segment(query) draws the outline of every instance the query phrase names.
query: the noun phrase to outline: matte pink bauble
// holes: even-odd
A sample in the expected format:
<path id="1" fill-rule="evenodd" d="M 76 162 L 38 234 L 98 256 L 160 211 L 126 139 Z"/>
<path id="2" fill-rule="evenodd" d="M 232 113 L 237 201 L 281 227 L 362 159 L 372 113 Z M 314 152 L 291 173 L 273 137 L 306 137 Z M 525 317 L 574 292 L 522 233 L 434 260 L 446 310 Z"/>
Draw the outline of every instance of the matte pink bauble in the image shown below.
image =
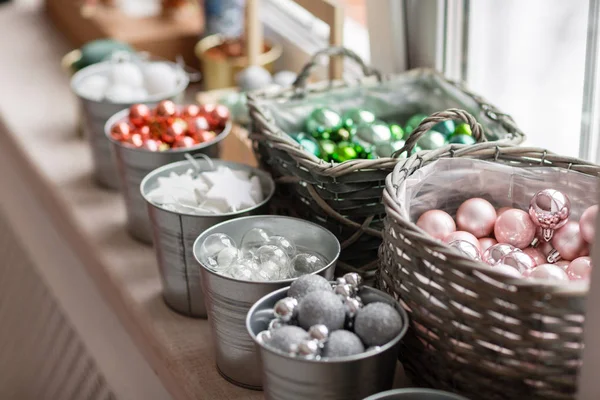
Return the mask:
<path id="1" fill-rule="evenodd" d="M 456 231 L 456 226 L 452 217 L 447 213 L 441 210 L 430 210 L 422 214 L 417 221 L 416 225 L 436 239 L 442 240 L 451 233 Z"/>
<path id="2" fill-rule="evenodd" d="M 585 256 L 583 257 L 579 257 L 570 262 L 570 263 L 565 270 L 570 280 L 585 280 L 589 279 L 591 273 L 592 265 L 590 257 Z"/>
<path id="3" fill-rule="evenodd" d="M 489 247 L 482 255 L 482 260 L 488 264 L 493 265 L 497 264 L 501 258 L 508 254 L 518 250 L 518 249 L 513 246 L 509 244 L 503 243 L 499 243 Z"/>
<path id="4" fill-rule="evenodd" d="M 505 264 L 499 263 L 496 264 L 491 267 L 494 271 L 503 273 L 504 274 L 513 277 L 518 278 L 522 277 L 522 274 L 515 268 L 511 266 Z"/>
<path id="5" fill-rule="evenodd" d="M 536 264 L 532 257 L 521 251 L 517 250 L 510 253 L 504 256 L 500 259 L 499 263 L 510 266 L 518 270 L 522 274 L 536 266 Z"/>
<path id="6" fill-rule="evenodd" d="M 487 236 L 493 231 L 496 218 L 496 212 L 494 207 L 487 200 L 480 198 L 471 198 L 462 203 L 458 209 L 456 215 L 456 220 L 458 229 L 472 233 L 475 237 L 479 238 Z"/>
<path id="7" fill-rule="evenodd" d="M 536 227 L 529 216 L 529 214 L 521 210 L 516 209 L 512 209 L 504 212 L 501 216 L 497 218 L 494 229 L 495 237 L 499 243 L 507 243 L 521 249 L 529 246 L 534 238 L 536 231 Z"/>
<path id="8" fill-rule="evenodd" d="M 474 245 L 470 242 L 463 240 L 456 240 L 448 243 L 448 246 L 452 248 L 457 252 L 463 256 L 471 259 L 481 261 L 481 255 L 479 249 Z"/>
<path id="9" fill-rule="evenodd" d="M 528 247 L 522 250 L 522 251 L 533 259 L 535 263 L 535 265 L 538 265 L 543 264 L 547 262 L 546 257 L 546 255 L 538 248 Z M 550 249 L 548 253 L 551 251 Z"/>
<path id="10" fill-rule="evenodd" d="M 463 240 L 469 242 L 475 246 L 480 252 L 480 245 L 478 240 L 475 236 L 468 232 L 462 231 L 456 231 L 451 233 L 444 238 L 444 242 L 446 243 L 450 243 L 454 241 L 461 240 Z"/>
<path id="11" fill-rule="evenodd" d="M 551 240 L 554 232 L 565 224 L 569 218 L 571 205 L 568 197 L 560 191 L 553 189 L 545 189 L 536 193 L 530 201 L 529 214 L 534 224 L 542 228 L 542 238 L 547 242 Z"/>
<path id="12" fill-rule="evenodd" d="M 525 276 L 534 279 L 546 280 L 561 281 L 566 281 L 569 279 L 566 272 L 558 266 L 553 264 L 549 264 L 541 264 L 530 270 L 528 270 Z"/>
<path id="13" fill-rule="evenodd" d="M 590 244 L 594 242 L 596 215 L 597 217 L 599 207 L 598 205 L 594 205 L 587 208 L 583 213 L 579 221 L 581 235 L 586 242 Z"/>
<path id="14" fill-rule="evenodd" d="M 484 252 L 490 247 L 498 243 L 494 238 L 484 237 L 486 238 L 479 238 L 478 240 L 480 244 L 481 251 Z"/>
<path id="15" fill-rule="evenodd" d="M 506 211 L 512 209 L 512 207 L 502 207 L 497 210 L 496 211 L 497 217 L 498 217 Z"/>
<path id="16" fill-rule="evenodd" d="M 548 256 L 547 261 L 554 262 L 561 258 L 565 260 L 573 260 L 578 257 L 584 255 L 586 251 L 589 251 L 587 244 L 580 233 L 579 223 L 574 221 L 569 221 L 561 228 L 555 231 L 551 242 L 554 249 Z"/>

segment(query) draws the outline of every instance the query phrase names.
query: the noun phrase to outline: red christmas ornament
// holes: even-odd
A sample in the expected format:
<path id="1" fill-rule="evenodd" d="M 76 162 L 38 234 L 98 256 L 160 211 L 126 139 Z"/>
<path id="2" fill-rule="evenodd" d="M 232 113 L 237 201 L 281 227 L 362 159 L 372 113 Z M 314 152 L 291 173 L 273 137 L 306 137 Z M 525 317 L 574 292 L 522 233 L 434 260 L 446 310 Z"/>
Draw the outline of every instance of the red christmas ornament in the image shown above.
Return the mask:
<path id="1" fill-rule="evenodd" d="M 210 130 L 210 126 L 208 120 L 203 116 L 198 116 L 188 121 L 188 129 L 191 135 L 201 131 L 205 131 Z"/>
<path id="2" fill-rule="evenodd" d="M 151 151 L 159 151 L 159 149 L 161 142 L 157 140 L 153 139 L 147 139 L 143 141 L 141 148 Z"/>
<path id="3" fill-rule="evenodd" d="M 181 119 L 175 119 L 169 126 L 168 124 L 166 131 L 163 132 L 161 136 L 162 141 L 170 144 L 174 143 L 177 139 L 185 135 L 187 128 L 187 123 Z"/>
<path id="4" fill-rule="evenodd" d="M 141 127 L 149 123 L 152 114 L 150 109 L 147 105 L 141 104 L 135 104 L 130 107 L 129 112 L 129 119 L 132 124 L 136 127 Z"/>
<path id="5" fill-rule="evenodd" d="M 138 148 L 142 147 L 143 144 L 143 140 L 141 134 L 137 133 L 133 133 L 125 142 L 125 143 L 134 147 Z"/>
<path id="6" fill-rule="evenodd" d="M 187 148 L 192 147 L 196 145 L 196 143 L 192 137 L 186 136 L 182 136 L 178 138 L 177 138 L 173 145 L 173 148 Z"/>
<path id="7" fill-rule="evenodd" d="M 196 132 L 191 136 L 196 143 L 200 143 L 209 142 L 215 139 L 217 135 L 214 131 L 209 131 L 203 130 L 205 131 L 200 131 Z"/>
<path id="8" fill-rule="evenodd" d="M 131 126 L 126 122 L 119 122 L 117 123 L 111 127 L 111 136 L 114 140 L 121 141 L 125 141 L 131 136 L 132 130 Z"/>
<path id="9" fill-rule="evenodd" d="M 142 137 L 143 140 L 151 139 L 151 130 L 149 126 L 148 125 L 144 125 L 139 127 L 135 130 L 135 133 L 139 133 Z"/>
<path id="10" fill-rule="evenodd" d="M 199 115 L 200 111 L 200 107 L 195 104 L 185 105 L 181 113 L 182 118 L 188 119 L 193 118 Z"/>
<path id="11" fill-rule="evenodd" d="M 211 120 L 214 124 L 215 127 L 223 128 L 226 124 L 230 117 L 230 112 L 228 108 L 223 105 L 216 105 L 210 114 L 211 116 Z"/>
<path id="12" fill-rule="evenodd" d="M 169 122 L 173 118 L 177 117 L 177 108 L 174 102 L 169 100 L 163 100 L 156 106 L 155 113 L 155 117 L 158 122 Z"/>

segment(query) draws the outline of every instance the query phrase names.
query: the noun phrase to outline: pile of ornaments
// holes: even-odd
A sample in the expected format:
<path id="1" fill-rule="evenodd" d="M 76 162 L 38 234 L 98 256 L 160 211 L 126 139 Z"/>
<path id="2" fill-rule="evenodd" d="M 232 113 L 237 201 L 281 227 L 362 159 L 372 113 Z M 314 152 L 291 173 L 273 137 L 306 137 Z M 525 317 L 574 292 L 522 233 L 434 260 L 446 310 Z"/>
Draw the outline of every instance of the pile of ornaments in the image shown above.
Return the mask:
<path id="1" fill-rule="evenodd" d="M 129 146 L 150 151 L 165 151 L 171 149 L 191 148 L 200 144 L 213 141 L 224 129 L 230 117 L 229 109 L 222 105 L 205 104 L 201 105 L 190 104 L 179 108 L 173 101 L 163 100 L 154 109 L 144 104 L 135 104 L 130 107 L 127 120 L 118 122 L 111 127 L 110 134 L 112 139 Z"/>
<path id="2" fill-rule="evenodd" d="M 252 228 L 243 235 L 239 248 L 231 237 L 222 233 L 210 234 L 202 243 L 199 256 L 203 264 L 219 274 L 236 279 L 248 281 L 274 281 L 290 279 L 321 270 L 328 264 L 320 255 L 311 252 L 298 249 L 295 243 L 288 238 L 278 235 L 274 235 L 262 228 Z"/>
<path id="3" fill-rule="evenodd" d="M 124 103 L 145 102 L 150 98 L 174 96 L 179 84 L 179 78 L 181 74 L 172 63 L 162 62 L 150 62 L 139 60 L 134 61 L 122 59 L 112 62 L 108 71 L 100 71 L 96 74 L 86 77 L 76 88 L 77 92 L 82 96 L 90 100 L 99 101 L 105 100 L 112 103 Z M 124 54 L 129 58 L 130 54 Z"/>
<path id="4" fill-rule="evenodd" d="M 224 166 L 220 166 L 215 170 L 196 173 L 191 168 L 182 174 L 171 173 L 167 176 L 157 178 L 157 187 L 145 194 L 149 201 L 170 211 L 187 214 L 221 214 L 242 211 L 254 207 L 264 200 L 264 196 L 258 176 L 250 176 L 250 171 L 234 170 Z"/>
<path id="5" fill-rule="evenodd" d="M 266 346 L 290 356 L 316 360 L 344 357 L 377 350 L 391 341 L 402 331 L 403 323 L 401 316 L 393 306 L 382 302 L 373 302 L 365 305 L 358 295 L 361 284 L 361 277 L 355 273 L 348 273 L 332 284 L 319 275 L 307 275 L 299 278 L 291 284 L 286 297 L 276 302 L 273 312 L 275 318 L 270 321 L 268 329 L 257 334 L 257 340 Z"/>
<path id="6" fill-rule="evenodd" d="M 292 136 L 304 149 L 326 161 L 342 162 L 354 159 L 374 159 L 380 157 L 390 157 L 395 151 L 399 150 L 405 145 L 405 141 L 412 132 L 427 116 L 423 114 L 415 114 L 403 125 L 396 123 L 388 123 L 377 119 L 374 113 L 364 109 L 354 108 L 345 111 L 341 115 L 328 108 L 321 107 L 313 110 L 305 122 L 305 132 L 297 133 Z M 430 150 L 435 149 L 450 143 L 471 144 L 475 143 L 469 124 L 450 121 L 445 121 L 438 124 L 419 139 L 413 151 Z"/>
<path id="7" fill-rule="evenodd" d="M 456 213 L 456 223 L 448 213 L 441 210 L 431 210 L 422 214 L 416 225 L 435 238 L 443 241 L 463 256 L 486 263 L 497 271 L 513 277 L 557 281 L 580 280 L 588 280 L 591 272 L 590 246 L 593 242 L 595 233 L 595 221 L 599 205 L 588 207 L 577 221 L 570 218 L 570 201 L 566 194 L 554 189 L 547 189 L 537 192 L 532 198 L 527 211 L 503 206 L 497 210 L 487 200 L 480 198 L 471 198 L 462 203 Z"/>

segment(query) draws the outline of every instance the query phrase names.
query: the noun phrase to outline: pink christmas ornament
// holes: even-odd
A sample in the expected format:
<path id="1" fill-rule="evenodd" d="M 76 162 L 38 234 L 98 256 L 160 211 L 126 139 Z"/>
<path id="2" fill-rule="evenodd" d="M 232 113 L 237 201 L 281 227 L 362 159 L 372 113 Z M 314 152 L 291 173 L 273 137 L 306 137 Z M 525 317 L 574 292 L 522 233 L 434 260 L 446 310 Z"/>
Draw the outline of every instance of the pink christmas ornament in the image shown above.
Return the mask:
<path id="1" fill-rule="evenodd" d="M 463 256 L 471 259 L 481 261 L 481 255 L 478 247 L 470 242 L 463 240 L 456 240 L 448 243 L 448 246 L 452 248 L 457 252 Z"/>
<path id="2" fill-rule="evenodd" d="M 595 225 L 596 217 L 598 213 L 599 205 L 594 205 L 587 208 L 582 214 L 579 222 L 581 235 L 586 242 L 590 244 L 593 242 L 595 233 Z"/>
<path id="3" fill-rule="evenodd" d="M 421 215 L 417 221 L 416 225 L 436 239 L 443 240 L 451 233 L 456 231 L 456 226 L 452 217 L 447 213 L 441 210 L 429 210 Z"/>
<path id="4" fill-rule="evenodd" d="M 559 267 L 565 271 L 567 270 L 565 269 L 569 266 L 570 262 L 571 261 L 561 260 L 553 264 Z"/>
<path id="5" fill-rule="evenodd" d="M 504 211 L 501 216 L 497 218 L 494 229 L 495 236 L 499 243 L 507 243 L 521 249 L 529 246 L 534 238 L 536 231 L 536 227 L 529 216 L 529 214 L 521 210 L 515 209 Z"/>
<path id="6" fill-rule="evenodd" d="M 448 244 L 454 241 L 461 240 L 463 240 L 471 243 L 472 244 L 480 251 L 480 245 L 478 240 L 475 236 L 468 232 L 462 231 L 456 231 L 451 233 L 444 238 L 444 242 Z"/>
<path id="7" fill-rule="evenodd" d="M 497 264 L 500 260 L 504 256 L 518 250 L 518 249 L 513 246 L 509 244 L 503 243 L 499 243 L 489 247 L 482 255 L 482 260 L 488 264 L 493 265 Z"/>
<path id="8" fill-rule="evenodd" d="M 580 232 L 579 223 L 574 221 L 569 221 L 561 228 L 554 232 L 551 243 L 554 250 L 551 251 L 547 257 L 548 262 L 553 263 L 560 259 L 569 260 L 573 260 L 578 257 L 584 255 L 589 249 Z"/>
<path id="9" fill-rule="evenodd" d="M 535 265 L 538 265 L 543 264 L 547 262 L 546 257 L 546 255 L 542 252 L 543 251 L 539 248 L 528 247 L 522 250 L 522 251 L 533 259 L 535 263 Z M 549 249 L 548 253 L 551 251 Z"/>
<path id="10" fill-rule="evenodd" d="M 498 243 L 494 238 L 484 237 L 486 238 L 479 238 L 478 240 L 480 244 L 481 251 L 484 252 L 490 247 Z"/>
<path id="11" fill-rule="evenodd" d="M 547 242 L 551 240 L 555 230 L 565 225 L 570 213 L 570 201 L 568 197 L 560 191 L 552 189 L 545 189 L 536 193 L 530 201 L 529 214 L 533 222 L 538 226 L 542 228 L 542 237 Z"/>
<path id="12" fill-rule="evenodd" d="M 530 270 L 525 274 L 526 277 L 534 279 L 546 280 L 559 281 L 566 281 L 569 279 L 566 272 L 561 268 L 553 264 L 541 264 Z"/>
<path id="13" fill-rule="evenodd" d="M 457 226 L 459 230 L 467 231 L 476 237 L 479 238 L 487 236 L 493 231 L 496 218 L 496 212 L 491 203 L 484 199 L 480 198 L 471 198 L 462 203 L 458 209 L 456 215 Z"/>
<path id="14" fill-rule="evenodd" d="M 510 253 L 504 256 L 500 259 L 499 264 L 502 264 L 510 266 L 518 270 L 522 274 L 529 270 L 533 269 L 536 265 L 534 259 L 525 253 L 519 250 Z"/>
<path id="15" fill-rule="evenodd" d="M 512 209 L 511 207 L 502 207 L 497 210 L 496 211 L 497 217 L 498 217 L 506 211 Z"/>
<path id="16" fill-rule="evenodd" d="M 590 257 L 585 256 L 583 257 L 579 257 L 575 259 L 567 266 L 565 270 L 570 280 L 585 280 L 589 279 L 591 273 L 592 265 Z"/>
<path id="17" fill-rule="evenodd" d="M 518 278 L 522 277 L 522 274 L 515 268 L 511 266 L 505 264 L 499 263 L 496 264 L 491 267 L 494 271 L 503 273 L 504 274 L 513 277 Z"/>

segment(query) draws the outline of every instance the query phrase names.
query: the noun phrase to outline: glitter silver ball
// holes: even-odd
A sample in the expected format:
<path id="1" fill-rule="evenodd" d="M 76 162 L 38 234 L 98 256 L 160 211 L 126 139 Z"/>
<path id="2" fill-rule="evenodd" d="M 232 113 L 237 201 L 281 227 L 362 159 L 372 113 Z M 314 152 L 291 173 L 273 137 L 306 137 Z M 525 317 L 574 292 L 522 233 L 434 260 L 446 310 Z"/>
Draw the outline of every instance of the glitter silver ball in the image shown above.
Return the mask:
<path id="1" fill-rule="evenodd" d="M 318 325 L 313 325 L 308 331 L 309 334 L 311 338 L 319 342 L 319 343 L 323 343 L 327 339 L 329 334 L 329 330 L 325 325 L 321 324 L 316 324 Z"/>
<path id="2" fill-rule="evenodd" d="M 324 277 L 317 275 L 303 275 L 297 279 L 292 283 L 288 292 L 288 296 L 293 297 L 300 300 L 309 293 L 315 291 L 322 290 L 331 292 L 332 290 L 331 284 Z"/>
<path id="3" fill-rule="evenodd" d="M 282 327 L 286 325 L 282 320 L 276 318 L 276 319 L 271 320 L 271 321 L 269 324 L 268 329 L 271 331 Z"/>
<path id="4" fill-rule="evenodd" d="M 380 302 L 374 302 L 366 305 L 357 312 L 354 322 L 354 331 L 361 339 L 365 345 L 369 347 L 374 346 L 382 346 L 388 343 L 399 334 L 403 327 L 403 322 L 397 310 L 389 304 Z"/>
<path id="5" fill-rule="evenodd" d="M 271 332 L 267 330 L 266 330 L 258 333 L 256 337 L 257 337 L 257 341 L 262 344 L 264 344 L 270 341 L 271 337 Z"/>
<path id="6" fill-rule="evenodd" d="M 350 355 L 359 354 L 365 351 L 364 345 L 356 334 L 346 330 L 338 330 L 333 332 L 332 332 L 323 349 L 323 357 L 329 357 L 327 358 L 350 356 Z"/>
<path id="7" fill-rule="evenodd" d="M 314 291 L 306 295 L 300 302 L 298 308 L 298 321 L 300 326 L 307 329 L 314 325 L 321 324 L 325 325 L 331 331 L 343 328 L 345 321 L 345 308 L 341 298 L 330 291 Z"/>
<path id="8" fill-rule="evenodd" d="M 362 277 L 359 274 L 354 272 L 351 272 L 344 275 L 343 278 L 346 282 L 347 283 L 357 288 L 362 285 L 363 279 L 362 281 Z"/>
<path id="9" fill-rule="evenodd" d="M 308 359 L 312 359 L 316 358 L 319 354 L 319 345 L 317 341 L 313 340 L 306 340 L 299 343 L 297 347 L 296 352 L 297 356 L 302 357 Z"/>
<path id="10" fill-rule="evenodd" d="M 341 296 L 345 297 L 349 297 L 354 295 L 355 293 L 354 287 L 348 284 L 343 284 L 341 285 L 337 285 L 334 289 L 334 293 Z"/>
<path id="11" fill-rule="evenodd" d="M 274 311 L 275 316 L 284 322 L 290 322 L 294 318 L 295 314 L 298 304 L 298 300 L 292 297 L 287 297 L 280 300 L 275 304 Z"/>
<path id="12" fill-rule="evenodd" d="M 307 332 L 302 328 L 295 326 L 284 326 L 271 332 L 271 338 L 266 344 L 272 348 L 284 352 L 284 353 L 294 355 L 298 345 L 302 342 L 310 339 Z"/>

